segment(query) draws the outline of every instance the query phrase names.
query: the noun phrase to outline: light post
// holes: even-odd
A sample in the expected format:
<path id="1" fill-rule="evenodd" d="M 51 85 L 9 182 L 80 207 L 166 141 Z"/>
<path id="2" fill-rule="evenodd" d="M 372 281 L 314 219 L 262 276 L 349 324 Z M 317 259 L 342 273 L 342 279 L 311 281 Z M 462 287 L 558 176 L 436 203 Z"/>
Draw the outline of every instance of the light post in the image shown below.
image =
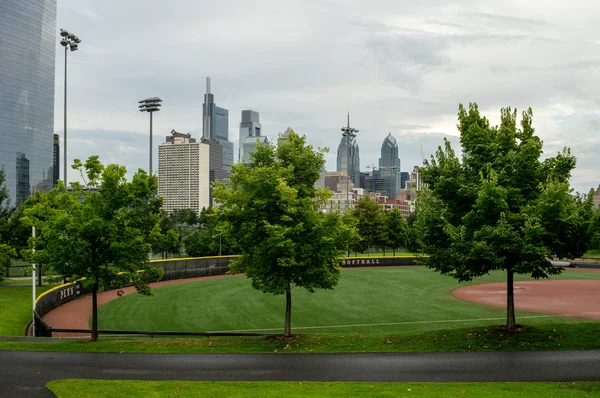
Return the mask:
<path id="1" fill-rule="evenodd" d="M 347 171 L 346 188 L 346 201 L 347 209 L 349 209 L 349 185 L 350 173 L 349 166 L 350 144 L 352 139 L 355 138 L 359 130 L 354 128 L 350 127 L 349 118 L 349 111 L 348 113 L 347 122 L 347 126 L 341 128 L 343 138 L 346 138 L 347 144 L 347 148 L 346 167 Z"/>
<path id="2" fill-rule="evenodd" d="M 152 162 L 152 137 L 153 139 L 152 127 L 153 117 L 152 119 L 153 112 L 159 111 L 161 104 L 162 100 L 157 97 L 152 97 L 139 101 L 139 112 L 148 112 L 150 115 L 150 128 L 149 151 L 149 175 L 152 175 L 152 169 L 153 171 Z"/>
<path id="3" fill-rule="evenodd" d="M 65 63 L 64 78 L 64 132 L 63 145 L 64 161 L 63 166 L 64 184 L 67 188 L 67 56 L 68 50 L 74 51 L 78 50 L 78 46 L 81 41 L 78 37 L 71 33 L 65 30 L 61 29 L 60 32 L 61 39 L 60 43 L 65 49 Z"/>

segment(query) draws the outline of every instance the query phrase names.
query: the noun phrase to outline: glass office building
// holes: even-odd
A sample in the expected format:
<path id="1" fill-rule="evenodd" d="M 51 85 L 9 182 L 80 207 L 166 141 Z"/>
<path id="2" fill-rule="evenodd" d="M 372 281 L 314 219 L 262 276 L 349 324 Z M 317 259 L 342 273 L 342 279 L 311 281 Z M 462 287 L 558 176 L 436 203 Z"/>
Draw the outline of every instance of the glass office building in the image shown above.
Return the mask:
<path id="1" fill-rule="evenodd" d="M 0 0 L 0 166 L 4 167 L 7 187 L 13 204 L 22 202 L 35 190 L 47 190 L 52 188 L 53 178 L 53 151 L 54 97 L 56 34 L 56 20 L 57 0 Z"/>

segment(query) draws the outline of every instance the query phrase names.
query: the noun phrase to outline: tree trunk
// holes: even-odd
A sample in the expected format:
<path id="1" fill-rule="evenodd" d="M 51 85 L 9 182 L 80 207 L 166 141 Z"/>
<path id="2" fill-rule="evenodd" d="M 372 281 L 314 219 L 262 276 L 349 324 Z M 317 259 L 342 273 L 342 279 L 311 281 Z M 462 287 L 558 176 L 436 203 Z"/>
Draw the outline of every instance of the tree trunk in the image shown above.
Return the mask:
<path id="1" fill-rule="evenodd" d="M 291 305 L 292 307 L 291 298 L 291 286 L 289 286 L 287 291 L 286 292 L 286 303 L 285 324 L 284 337 L 288 338 L 291 337 Z"/>
<path id="2" fill-rule="evenodd" d="M 98 283 L 96 280 L 93 285 L 92 292 L 92 333 L 91 337 L 92 341 L 98 341 L 98 310 L 97 301 Z"/>
<path id="3" fill-rule="evenodd" d="M 396 249 L 394 246 L 393 251 L 393 256 L 396 256 Z"/>
<path id="4" fill-rule="evenodd" d="M 42 287 L 42 272 L 43 268 L 42 266 L 38 264 L 37 268 L 38 274 L 38 286 Z"/>
<path id="5" fill-rule="evenodd" d="M 514 331 L 516 324 L 515 320 L 514 301 L 514 273 L 511 267 L 507 267 L 507 320 L 506 325 L 507 331 Z"/>

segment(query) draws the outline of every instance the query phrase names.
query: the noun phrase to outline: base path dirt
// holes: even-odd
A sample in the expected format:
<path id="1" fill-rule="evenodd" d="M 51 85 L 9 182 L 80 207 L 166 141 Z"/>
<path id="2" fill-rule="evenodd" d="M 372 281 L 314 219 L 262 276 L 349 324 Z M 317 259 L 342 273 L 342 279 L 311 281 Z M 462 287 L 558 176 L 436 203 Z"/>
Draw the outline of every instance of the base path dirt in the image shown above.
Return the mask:
<path id="1" fill-rule="evenodd" d="M 89 329 L 88 321 L 92 314 L 92 296 L 88 295 L 76 300 L 71 301 L 53 310 L 42 318 L 49 326 L 59 329 Z M 219 278 L 236 277 L 240 275 L 219 275 L 166 281 L 151 283 L 150 287 L 154 288 L 168 285 L 192 282 L 200 280 Z M 98 307 L 119 297 L 118 290 L 112 290 L 110 291 L 98 293 Z M 52 333 L 52 337 L 90 337 L 89 333 L 85 334 L 69 333 Z M 121 290 L 121 296 L 129 294 L 136 293 L 135 287 L 126 287 Z"/>
<path id="2" fill-rule="evenodd" d="M 514 283 L 515 309 L 574 317 L 600 319 L 600 280 L 545 280 L 541 281 L 526 281 Z M 455 289 L 452 294 L 465 300 L 497 307 L 506 308 L 506 282 L 471 285 Z"/>

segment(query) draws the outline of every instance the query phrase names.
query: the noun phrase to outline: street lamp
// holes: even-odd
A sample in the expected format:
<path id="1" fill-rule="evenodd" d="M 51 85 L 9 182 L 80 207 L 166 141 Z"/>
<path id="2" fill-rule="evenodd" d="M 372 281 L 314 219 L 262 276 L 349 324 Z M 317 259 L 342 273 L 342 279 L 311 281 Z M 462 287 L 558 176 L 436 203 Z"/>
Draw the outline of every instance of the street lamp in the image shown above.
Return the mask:
<path id="1" fill-rule="evenodd" d="M 74 51 L 78 50 L 78 46 L 82 40 L 66 30 L 60 29 L 60 35 L 62 38 L 60 43 L 65 49 L 64 91 L 64 137 L 63 141 L 64 165 L 64 184 L 67 188 L 67 56 L 68 50 Z"/>
<path id="2" fill-rule="evenodd" d="M 347 127 L 341 127 L 342 135 L 347 141 L 347 145 L 348 149 L 346 163 L 347 172 L 346 187 L 346 201 L 347 209 L 349 209 L 349 181 L 350 177 L 349 162 L 349 158 L 350 144 L 352 139 L 355 138 L 359 130 L 354 128 L 350 127 L 349 118 L 349 113 L 348 111 L 347 123 Z"/>
<path id="3" fill-rule="evenodd" d="M 152 175 L 152 169 L 153 171 L 152 162 L 152 125 L 153 117 L 152 119 L 153 112 L 159 111 L 161 104 L 162 100 L 157 97 L 152 97 L 139 101 L 139 112 L 146 112 L 150 113 L 150 129 L 149 152 L 149 175 Z"/>

